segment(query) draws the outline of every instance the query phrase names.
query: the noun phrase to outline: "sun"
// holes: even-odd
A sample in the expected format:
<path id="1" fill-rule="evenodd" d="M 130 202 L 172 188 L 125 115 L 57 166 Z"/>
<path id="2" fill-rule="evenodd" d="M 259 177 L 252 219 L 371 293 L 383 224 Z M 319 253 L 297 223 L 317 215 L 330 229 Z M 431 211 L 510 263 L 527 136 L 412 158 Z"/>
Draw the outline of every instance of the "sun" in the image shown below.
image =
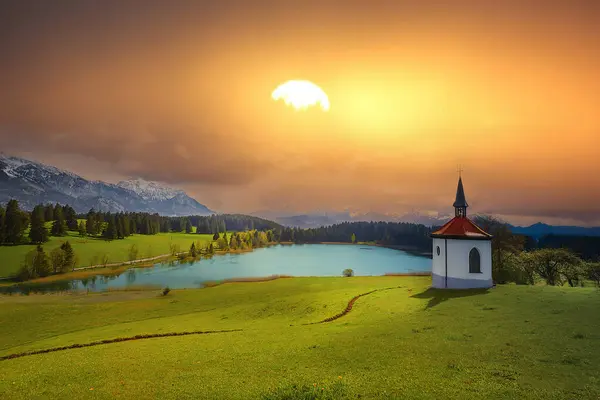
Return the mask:
<path id="1" fill-rule="evenodd" d="M 318 85 L 306 80 L 290 80 L 278 86 L 272 93 L 272 98 L 276 101 L 283 99 L 286 105 L 290 105 L 297 110 L 306 109 L 309 107 L 318 105 L 324 111 L 328 111 L 330 107 L 328 96 Z"/>

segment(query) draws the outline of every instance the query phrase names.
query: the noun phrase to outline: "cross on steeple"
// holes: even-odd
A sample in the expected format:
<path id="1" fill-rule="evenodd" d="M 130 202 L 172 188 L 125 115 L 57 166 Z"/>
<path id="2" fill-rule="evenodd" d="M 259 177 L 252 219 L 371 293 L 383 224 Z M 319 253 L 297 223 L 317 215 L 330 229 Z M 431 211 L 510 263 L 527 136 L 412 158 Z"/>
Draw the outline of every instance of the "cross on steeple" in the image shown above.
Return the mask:
<path id="1" fill-rule="evenodd" d="M 457 171 L 459 175 L 459 178 L 461 178 L 461 173 L 465 170 L 463 170 L 461 165 L 459 164 L 457 168 Z"/>

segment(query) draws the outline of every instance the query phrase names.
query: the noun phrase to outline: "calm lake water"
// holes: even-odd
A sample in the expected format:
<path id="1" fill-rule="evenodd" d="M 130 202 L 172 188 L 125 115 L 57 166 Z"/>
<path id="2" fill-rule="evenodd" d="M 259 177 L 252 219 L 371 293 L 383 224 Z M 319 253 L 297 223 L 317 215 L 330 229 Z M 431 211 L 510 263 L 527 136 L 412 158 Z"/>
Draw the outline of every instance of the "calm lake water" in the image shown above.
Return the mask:
<path id="1" fill-rule="evenodd" d="M 117 276 L 106 277 L 98 276 L 82 280 L 58 282 L 33 286 L 21 286 L 20 291 L 30 291 L 85 290 L 100 291 L 112 288 L 124 288 L 134 286 L 149 286 L 177 288 L 196 288 L 204 286 L 202 282 L 245 277 L 263 277 L 273 275 L 312 276 L 342 276 L 342 271 L 347 268 L 353 269 L 356 276 L 384 275 L 386 273 L 431 272 L 431 259 L 392 249 L 372 246 L 323 244 L 310 244 L 308 245 L 281 245 L 258 249 L 248 253 L 219 255 L 193 262 L 158 264 L 149 268 L 132 268 Z"/>

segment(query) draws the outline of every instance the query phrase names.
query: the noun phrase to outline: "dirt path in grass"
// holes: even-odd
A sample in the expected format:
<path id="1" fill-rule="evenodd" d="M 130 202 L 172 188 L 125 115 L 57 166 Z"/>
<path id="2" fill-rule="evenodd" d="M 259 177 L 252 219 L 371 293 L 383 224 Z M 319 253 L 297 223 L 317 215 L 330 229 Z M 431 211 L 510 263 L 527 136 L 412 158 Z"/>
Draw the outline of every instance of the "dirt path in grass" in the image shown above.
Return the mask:
<path id="1" fill-rule="evenodd" d="M 98 341 L 82 344 L 75 344 L 67 346 L 32 351 L 12 354 L 4 356 L 0 356 L 0 361 L 18 358 L 28 356 L 79 348 L 89 347 L 120 342 L 157 338 L 161 338 L 177 336 L 197 335 L 221 333 L 240 332 L 244 329 L 232 329 L 230 330 L 196 331 L 173 332 L 169 333 L 153 334 L 141 334 L 130 337 L 117 338 Z M 317 322 L 305 323 L 300 325 L 309 325 L 320 324 L 334 321 L 348 314 L 352 309 L 355 302 L 361 297 L 377 292 L 401 288 L 401 286 L 377 289 L 353 297 L 348 303 L 347 307 L 340 313 L 333 316 Z"/>
<path id="2" fill-rule="evenodd" d="M 376 292 L 394 289 L 401 288 L 403 286 L 396 286 L 398 287 L 393 287 L 380 289 L 376 289 L 356 296 L 349 301 L 347 306 L 345 310 L 338 314 L 320 321 L 316 322 L 308 323 L 304 323 L 300 325 L 309 325 L 320 324 L 334 321 L 348 314 L 352 309 L 354 304 L 359 298 Z"/>
<path id="3" fill-rule="evenodd" d="M 0 361 L 5 360 L 23 357 L 25 356 L 49 353 L 71 349 L 89 347 L 120 342 L 157 338 L 177 336 L 197 335 L 206 334 L 221 333 L 238 332 L 243 330 L 241 329 L 235 329 L 231 330 L 200 331 L 178 332 L 156 334 L 144 334 L 127 337 L 103 340 L 84 344 L 75 344 L 67 346 L 53 348 L 12 354 L 0 357 Z"/>

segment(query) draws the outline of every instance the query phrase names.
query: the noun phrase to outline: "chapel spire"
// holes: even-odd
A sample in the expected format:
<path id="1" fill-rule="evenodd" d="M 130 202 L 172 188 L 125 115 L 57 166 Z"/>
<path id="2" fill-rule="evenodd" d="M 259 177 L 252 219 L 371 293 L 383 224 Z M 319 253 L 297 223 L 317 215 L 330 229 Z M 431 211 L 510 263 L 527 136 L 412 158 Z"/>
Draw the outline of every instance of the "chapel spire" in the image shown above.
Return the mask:
<path id="1" fill-rule="evenodd" d="M 466 217 L 466 213 L 468 205 L 466 199 L 462 182 L 462 178 L 460 175 L 461 170 L 459 170 L 459 179 L 458 184 L 455 201 L 453 205 L 455 209 L 455 217 Z"/>

